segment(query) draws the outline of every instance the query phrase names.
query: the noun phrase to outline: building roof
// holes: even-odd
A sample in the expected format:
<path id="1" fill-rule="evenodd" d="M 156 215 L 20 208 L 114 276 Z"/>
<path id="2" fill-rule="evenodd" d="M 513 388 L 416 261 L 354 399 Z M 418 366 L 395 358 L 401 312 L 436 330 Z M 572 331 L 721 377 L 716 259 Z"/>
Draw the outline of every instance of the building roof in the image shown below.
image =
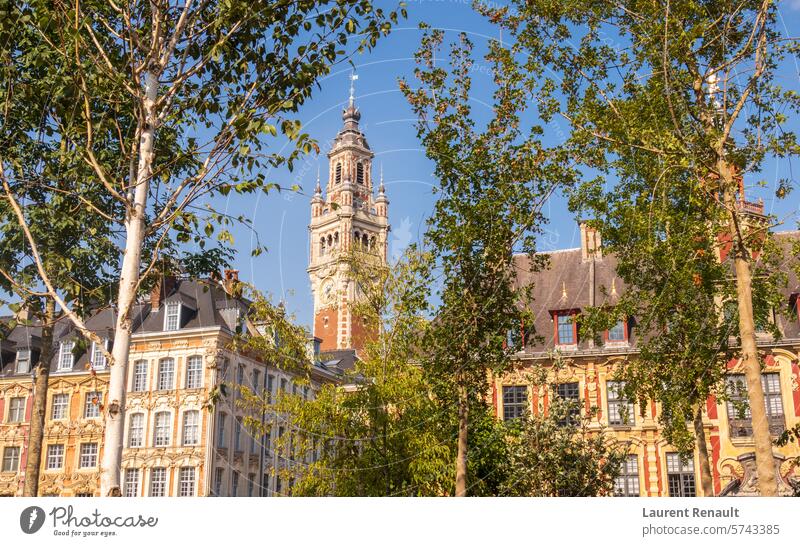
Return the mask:
<path id="1" fill-rule="evenodd" d="M 593 306 L 614 305 L 625 290 L 625 285 L 616 273 L 617 260 L 614 255 L 604 254 L 599 260 L 584 259 L 581 247 L 544 253 L 548 259 L 547 265 L 540 271 L 531 271 L 531 263 L 528 255 L 516 255 L 517 286 L 532 285 L 532 299 L 530 310 L 534 316 L 534 326 L 537 338 L 527 344 L 524 354 L 538 354 L 551 352 L 558 348 L 555 342 L 554 312 L 579 311 Z M 791 267 L 797 260 L 792 254 L 792 244 L 800 241 L 800 231 L 773 232 L 774 239 L 783 250 L 783 261 L 781 268 L 787 273 L 788 281 L 785 291 L 787 308 L 793 294 L 800 293 L 800 282 L 796 273 Z M 600 347 L 595 346 L 592 340 L 579 337 L 575 347 L 563 348 L 565 353 L 572 351 L 583 352 L 630 352 L 635 350 L 637 336 L 635 321 L 631 321 L 628 344 L 617 344 Z M 779 314 L 777 319 L 785 339 L 800 338 L 800 322 L 795 314 L 788 318 Z"/>

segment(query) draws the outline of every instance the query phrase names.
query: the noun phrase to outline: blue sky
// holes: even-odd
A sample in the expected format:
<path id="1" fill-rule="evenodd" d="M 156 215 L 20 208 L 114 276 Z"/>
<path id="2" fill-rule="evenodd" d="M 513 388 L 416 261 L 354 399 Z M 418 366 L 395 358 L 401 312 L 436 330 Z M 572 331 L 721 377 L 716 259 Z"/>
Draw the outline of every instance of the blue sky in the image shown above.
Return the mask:
<path id="1" fill-rule="evenodd" d="M 447 42 L 453 41 L 459 32 L 467 32 L 479 54 L 489 39 L 498 38 L 498 30 L 473 11 L 470 0 L 407 0 L 408 17 L 373 51 L 353 59 L 359 78 L 356 84 L 356 102 L 362 114 L 361 125 L 375 154 L 375 174 L 382 164 L 390 205 L 390 256 L 398 253 L 410 243 L 420 239 L 433 205 L 433 166 L 425 157 L 416 137 L 413 114 L 397 87 L 398 76 L 413 81 L 414 55 L 421 37 L 420 21 L 445 30 Z M 219 204 L 231 213 L 250 217 L 262 243 L 269 251 L 254 259 L 248 255 L 255 238 L 246 230 L 235 230 L 236 247 L 240 250 L 235 265 L 239 270 L 241 279 L 272 295 L 274 300 L 283 300 L 301 325 L 311 325 L 313 308 L 307 273 L 308 249 L 309 194 L 313 191 L 318 167 L 326 180 L 328 141 L 335 136 L 341 125 L 341 111 L 348 98 L 350 66 L 341 65 L 321 82 L 321 88 L 299 113 L 305 131 L 318 141 L 322 149 L 321 156 L 310 156 L 291 172 L 279 170 L 269 173 L 270 178 L 286 186 L 298 183 L 306 195 L 290 193 L 241 197 L 232 196 Z M 767 210 L 785 222 L 781 229 L 797 228 L 800 190 L 781 201 L 774 200 L 774 185 L 779 178 L 793 177 L 788 160 L 766 161 L 763 172 L 747 181 L 749 201 L 763 197 Z M 541 250 L 568 248 L 578 246 L 577 227 L 561 196 L 554 196 L 544 209 L 550 222 L 538 245 Z M 491 72 L 477 61 L 473 73 L 473 110 L 478 115 L 491 109 Z M 795 37 L 800 24 L 800 0 L 785 0 L 780 5 L 784 35 Z M 794 58 L 781 72 L 781 85 L 798 89 L 798 61 Z M 565 125 L 550 124 L 546 138 L 558 139 L 567 129 Z M 760 179 L 766 180 L 766 188 L 759 188 L 754 183 Z M 505 5 L 504 0 L 489 0 L 494 5 Z"/>

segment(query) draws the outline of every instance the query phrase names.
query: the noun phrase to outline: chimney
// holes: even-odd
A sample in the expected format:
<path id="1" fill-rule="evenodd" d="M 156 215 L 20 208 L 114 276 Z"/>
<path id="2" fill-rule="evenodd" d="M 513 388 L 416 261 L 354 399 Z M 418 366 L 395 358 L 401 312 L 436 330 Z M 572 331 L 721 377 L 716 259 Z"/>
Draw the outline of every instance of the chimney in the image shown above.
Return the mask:
<path id="1" fill-rule="evenodd" d="M 162 275 L 157 280 L 150 294 L 150 300 L 151 310 L 158 310 L 162 301 L 171 294 L 176 285 L 176 277 L 169 275 Z"/>
<path id="2" fill-rule="evenodd" d="M 602 259 L 602 244 L 601 235 L 598 229 L 588 225 L 586 221 L 580 221 L 581 248 L 582 261 L 598 260 Z"/>
<path id="3" fill-rule="evenodd" d="M 234 291 L 236 290 L 236 286 L 239 282 L 238 275 L 239 271 L 234 269 L 224 269 L 224 276 L 223 285 L 226 292 L 231 295 L 234 295 Z"/>

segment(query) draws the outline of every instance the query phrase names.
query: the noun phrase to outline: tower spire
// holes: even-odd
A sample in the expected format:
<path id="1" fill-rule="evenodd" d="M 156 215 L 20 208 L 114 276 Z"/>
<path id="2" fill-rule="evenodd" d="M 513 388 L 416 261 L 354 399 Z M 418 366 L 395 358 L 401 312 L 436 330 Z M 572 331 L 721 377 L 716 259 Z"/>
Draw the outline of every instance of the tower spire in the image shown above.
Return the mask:
<path id="1" fill-rule="evenodd" d="M 358 79 L 358 75 L 352 69 L 350 76 L 350 85 L 349 102 L 349 106 L 353 108 L 354 102 L 354 82 Z"/>

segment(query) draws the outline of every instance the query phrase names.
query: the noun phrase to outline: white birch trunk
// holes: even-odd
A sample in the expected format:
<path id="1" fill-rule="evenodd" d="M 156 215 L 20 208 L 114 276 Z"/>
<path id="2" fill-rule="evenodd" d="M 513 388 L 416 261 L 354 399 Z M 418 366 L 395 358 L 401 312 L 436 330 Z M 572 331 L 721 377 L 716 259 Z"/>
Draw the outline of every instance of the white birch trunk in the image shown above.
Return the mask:
<path id="1" fill-rule="evenodd" d="M 136 300 L 141 264 L 141 254 L 145 232 L 144 222 L 154 155 L 155 121 L 155 105 L 158 88 L 158 79 L 156 75 L 148 71 L 145 82 L 145 96 L 143 107 L 145 118 L 139 141 L 139 160 L 135 186 L 133 190 L 133 201 L 130 205 L 125 221 L 126 239 L 119 284 L 117 304 L 118 315 L 116 321 L 112 353 L 113 361 L 111 365 L 105 426 L 104 450 L 101 467 L 101 495 L 106 496 L 121 496 L 121 463 L 124 433 L 128 362 L 132 329 L 132 319 L 131 312 Z"/>

